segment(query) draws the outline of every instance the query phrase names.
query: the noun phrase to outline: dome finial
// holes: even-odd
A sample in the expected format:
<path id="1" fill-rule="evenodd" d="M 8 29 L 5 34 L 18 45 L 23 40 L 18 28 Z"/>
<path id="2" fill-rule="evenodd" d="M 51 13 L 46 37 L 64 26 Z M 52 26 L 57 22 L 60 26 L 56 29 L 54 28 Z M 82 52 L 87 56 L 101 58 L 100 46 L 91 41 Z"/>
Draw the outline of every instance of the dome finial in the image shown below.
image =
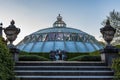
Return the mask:
<path id="1" fill-rule="evenodd" d="M 57 18 L 58 21 L 62 21 L 62 18 L 60 14 L 59 14 Z"/>
<path id="2" fill-rule="evenodd" d="M 53 27 L 66 27 L 66 23 L 62 20 L 62 16 L 59 14 L 58 13 L 57 19 L 58 20 L 54 22 Z"/>
<path id="3" fill-rule="evenodd" d="M 60 17 L 60 14 L 59 15 Z"/>

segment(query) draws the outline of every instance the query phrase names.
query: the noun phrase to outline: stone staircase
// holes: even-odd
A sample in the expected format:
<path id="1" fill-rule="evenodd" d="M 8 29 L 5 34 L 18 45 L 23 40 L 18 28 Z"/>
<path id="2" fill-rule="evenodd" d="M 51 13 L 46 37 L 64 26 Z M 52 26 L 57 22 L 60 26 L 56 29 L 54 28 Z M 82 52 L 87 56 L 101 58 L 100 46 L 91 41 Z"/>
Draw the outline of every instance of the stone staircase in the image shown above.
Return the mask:
<path id="1" fill-rule="evenodd" d="M 67 61 L 40 61 L 42 62 L 38 61 L 30 61 L 24 62 L 26 61 L 20 62 L 22 61 L 18 62 L 17 62 L 15 67 L 16 79 L 17 80 L 112 80 L 113 78 L 114 72 L 109 68 L 104 64 L 106 63 L 98 62 L 85 62 L 69 61 L 71 62 Z"/>

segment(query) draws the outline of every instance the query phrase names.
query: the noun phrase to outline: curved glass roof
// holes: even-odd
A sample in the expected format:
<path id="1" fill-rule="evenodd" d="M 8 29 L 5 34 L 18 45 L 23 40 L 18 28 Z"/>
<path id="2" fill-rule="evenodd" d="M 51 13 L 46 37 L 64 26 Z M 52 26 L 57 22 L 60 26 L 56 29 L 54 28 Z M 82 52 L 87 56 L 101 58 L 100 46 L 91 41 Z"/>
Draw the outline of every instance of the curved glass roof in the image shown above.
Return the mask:
<path id="1" fill-rule="evenodd" d="M 90 52 L 98 50 L 102 48 L 104 47 L 93 37 L 93 36 L 86 33 L 80 30 L 72 28 L 66 27 L 66 23 L 62 20 L 62 18 L 59 13 L 59 16 L 57 18 L 57 22 L 56 20 L 52 27 L 40 30 L 38 30 L 38 31 L 31 34 L 25 37 L 17 46 L 17 48 L 18 48 L 23 51 L 32 52 L 50 52 L 51 50 L 55 50 L 59 49 L 64 50 L 68 52 Z"/>

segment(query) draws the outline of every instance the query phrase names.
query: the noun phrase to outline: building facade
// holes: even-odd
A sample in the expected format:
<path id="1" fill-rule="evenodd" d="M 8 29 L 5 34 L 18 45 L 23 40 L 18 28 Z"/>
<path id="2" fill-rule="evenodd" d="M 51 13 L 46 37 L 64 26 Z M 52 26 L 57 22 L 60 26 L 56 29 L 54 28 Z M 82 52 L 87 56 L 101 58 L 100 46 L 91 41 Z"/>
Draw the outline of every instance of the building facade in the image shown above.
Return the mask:
<path id="1" fill-rule="evenodd" d="M 21 51 L 32 52 L 48 52 L 58 50 L 58 49 L 63 50 L 69 52 L 77 53 L 79 52 L 83 53 L 87 52 L 91 52 L 102 49 L 103 47 L 95 38 L 94 36 L 90 35 L 87 33 L 80 30 L 68 27 L 67 26 L 66 24 L 62 19 L 61 15 L 59 14 L 57 18 L 57 22 L 56 20 L 53 24 L 53 27 L 43 29 L 33 33 L 25 37 L 17 46 L 17 48 L 21 50 Z"/>

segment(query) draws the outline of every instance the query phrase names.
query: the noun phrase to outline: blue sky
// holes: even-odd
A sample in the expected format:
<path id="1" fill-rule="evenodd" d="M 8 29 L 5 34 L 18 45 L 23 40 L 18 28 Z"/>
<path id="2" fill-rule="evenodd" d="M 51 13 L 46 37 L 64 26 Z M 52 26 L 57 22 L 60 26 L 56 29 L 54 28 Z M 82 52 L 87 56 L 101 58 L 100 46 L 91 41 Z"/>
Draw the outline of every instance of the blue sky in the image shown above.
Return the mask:
<path id="1" fill-rule="evenodd" d="M 66 23 L 68 27 L 76 28 L 86 32 L 94 36 L 99 40 L 101 40 L 100 36 L 101 34 L 99 29 L 102 27 L 101 23 L 105 18 L 106 20 L 106 16 L 108 16 L 110 11 L 114 11 L 112 10 L 114 9 L 119 12 L 120 10 L 120 0 L 0 0 L 0 22 L 4 23 L 3 24 L 3 27 L 7 27 L 12 19 L 14 19 L 16 23 L 15 25 L 20 28 L 21 28 L 21 32 L 15 42 L 15 44 L 16 44 L 24 38 L 25 36 L 30 34 L 41 29 L 49 27 L 52 27 L 52 25 L 56 20 L 56 18 L 58 15 L 60 13 Z"/>

